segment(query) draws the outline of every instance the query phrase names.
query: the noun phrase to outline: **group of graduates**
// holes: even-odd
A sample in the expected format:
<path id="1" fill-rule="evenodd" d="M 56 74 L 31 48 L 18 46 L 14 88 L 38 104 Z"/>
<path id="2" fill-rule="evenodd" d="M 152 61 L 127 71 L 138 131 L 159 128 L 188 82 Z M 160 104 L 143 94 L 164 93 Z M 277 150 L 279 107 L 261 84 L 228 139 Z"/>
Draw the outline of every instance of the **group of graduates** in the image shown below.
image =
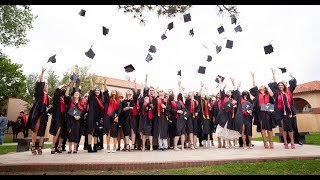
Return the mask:
<path id="1" fill-rule="evenodd" d="M 179 93 L 175 94 L 171 88 L 166 92 L 162 89 L 156 89 L 147 85 L 147 74 L 143 89 L 131 88 L 129 83 L 129 88 L 124 97 L 121 92 L 112 89 L 110 93 L 105 78 L 103 91 L 98 87 L 94 87 L 91 78 L 90 83 L 90 91 L 83 96 L 81 94 L 81 85 L 77 86 L 72 82 L 67 85 L 62 85 L 55 89 L 53 99 L 47 95 L 47 87 L 43 81 L 44 69 L 42 68 L 40 79 L 36 84 L 35 91 L 35 102 L 30 112 L 28 119 L 29 126 L 33 132 L 31 154 L 42 154 L 43 139 L 50 113 L 52 117 L 49 131 L 53 138 L 51 153 L 62 153 L 68 140 L 69 146 L 69 153 L 77 153 L 81 135 L 85 136 L 84 149 L 91 153 L 103 149 L 103 138 L 106 134 L 107 153 L 113 153 L 120 149 L 120 140 L 122 135 L 124 140 L 124 151 L 131 151 L 139 148 L 144 152 L 147 148 L 151 151 L 155 148 L 164 151 L 171 147 L 178 151 L 186 148 L 197 149 L 197 144 L 206 148 L 214 145 L 213 138 L 215 133 L 218 138 L 218 148 L 230 148 L 234 140 L 234 147 L 239 147 L 238 140 L 242 140 L 241 145 L 244 149 L 253 148 L 252 141 L 252 124 L 257 125 L 257 131 L 261 132 L 265 149 L 274 149 L 272 129 L 278 126 L 282 128 L 285 149 L 289 148 L 288 142 L 291 143 L 291 150 L 295 148 L 292 128 L 296 128 L 296 111 L 294 106 L 292 94 L 297 84 L 295 78 L 290 74 L 292 78 L 289 82 L 289 87 L 283 82 L 276 83 L 275 70 L 272 70 L 273 82 L 268 84 L 270 90 L 265 86 L 257 87 L 255 83 L 255 74 L 251 72 L 253 87 L 248 91 L 239 92 L 240 83 L 236 86 L 234 79 L 230 78 L 234 89 L 226 91 L 222 78 L 218 77 L 220 92 L 214 97 L 210 98 L 202 92 L 204 85 L 201 81 L 200 91 L 185 93 L 180 80 L 178 81 Z M 267 105 L 274 105 L 273 111 L 268 111 L 261 107 Z M 40 136 L 39 149 L 35 148 L 36 136 Z M 243 108 L 243 104 L 248 104 L 253 108 L 249 109 Z M 110 141 L 111 137 L 113 141 L 113 147 L 111 150 Z M 177 147 L 180 142 L 181 148 Z"/>

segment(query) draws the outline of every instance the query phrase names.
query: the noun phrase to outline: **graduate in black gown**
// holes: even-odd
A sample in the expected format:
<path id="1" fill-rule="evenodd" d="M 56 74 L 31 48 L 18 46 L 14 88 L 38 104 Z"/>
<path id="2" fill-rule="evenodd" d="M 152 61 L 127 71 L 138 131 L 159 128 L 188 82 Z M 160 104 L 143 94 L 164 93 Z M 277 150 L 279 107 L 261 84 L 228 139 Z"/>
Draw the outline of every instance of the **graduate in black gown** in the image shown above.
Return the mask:
<path id="1" fill-rule="evenodd" d="M 66 94 L 69 94 L 70 84 L 68 85 L 62 85 L 57 88 L 54 93 L 53 102 L 53 110 L 50 128 L 49 133 L 53 135 L 53 139 L 51 153 L 52 154 L 56 153 L 54 152 L 61 153 L 62 153 L 61 149 L 61 145 L 63 140 L 68 137 L 67 126 L 67 115 L 68 107 L 66 103 Z M 57 140 L 58 142 L 57 147 L 55 150 L 54 147 Z"/>
<path id="2" fill-rule="evenodd" d="M 220 93 L 219 91 L 216 95 L 216 99 L 212 107 L 212 115 L 215 121 L 214 120 L 215 130 L 215 134 L 216 132 L 216 128 L 219 123 L 218 119 L 217 117 L 220 110 L 221 109 L 222 101 L 220 97 Z M 221 137 L 218 136 L 217 138 L 218 140 L 218 148 L 226 147 L 225 146 L 225 139 L 223 139 L 223 144 L 221 144 Z"/>
<path id="3" fill-rule="evenodd" d="M 147 95 L 145 98 L 144 96 L 144 101 L 142 105 L 141 107 L 140 105 L 141 110 L 140 123 L 140 128 L 142 139 L 142 151 L 145 151 L 145 145 L 147 137 L 149 139 L 150 147 L 150 151 L 153 151 L 153 131 L 152 133 L 153 125 L 152 117 L 153 113 L 153 107 L 152 102 L 149 101 L 149 97 Z"/>
<path id="4" fill-rule="evenodd" d="M 198 94 L 197 99 L 199 103 L 200 109 L 198 117 L 198 122 L 201 122 L 199 123 L 198 124 L 198 129 L 202 129 L 199 131 L 198 132 L 199 142 L 201 145 L 202 140 L 204 140 L 204 147 L 206 148 L 210 148 L 210 133 L 211 135 L 210 127 L 210 123 L 209 106 L 209 102 L 206 96 L 202 91 L 204 85 L 202 81 L 201 83 L 201 87 Z"/>
<path id="5" fill-rule="evenodd" d="M 38 82 L 36 82 L 35 91 L 34 95 L 35 101 L 30 111 L 27 123 L 27 131 L 29 128 L 33 131 L 32 138 L 32 146 L 31 151 L 33 155 L 39 154 L 40 156 L 42 153 L 42 148 L 44 140 L 44 135 L 46 130 L 48 119 L 48 110 L 52 107 L 50 104 L 50 98 L 47 93 L 48 89 L 48 86 L 43 81 L 43 77 L 45 70 L 42 66 L 42 71 Z M 39 145 L 39 149 L 37 150 L 35 149 L 36 137 L 40 135 Z"/>
<path id="6" fill-rule="evenodd" d="M 255 73 L 251 72 L 253 85 L 254 87 L 249 90 L 250 94 L 255 97 L 254 104 L 254 117 L 260 124 L 261 129 L 261 133 L 263 140 L 265 149 L 269 149 L 269 146 L 266 139 L 266 130 L 269 138 L 270 149 L 274 149 L 273 140 L 273 134 L 272 129 L 275 128 L 275 123 L 272 117 L 272 113 L 267 111 L 261 111 L 261 106 L 264 104 L 269 104 L 267 103 L 273 104 L 274 102 L 273 98 L 269 95 L 268 89 L 263 85 L 258 88 L 255 83 Z"/>
<path id="7" fill-rule="evenodd" d="M 189 144 L 191 149 L 195 149 L 197 148 L 196 141 L 197 143 L 198 126 L 198 115 L 200 111 L 200 108 L 199 103 L 194 97 L 194 91 L 193 91 L 189 93 L 189 97 L 186 99 L 185 103 L 186 109 L 188 109 L 189 110 L 191 114 L 187 121 L 187 133 L 189 133 L 189 140 L 190 144 Z"/>
<path id="8" fill-rule="evenodd" d="M 296 85 L 297 83 L 295 78 L 292 78 L 289 82 L 290 85 L 288 89 L 285 84 L 282 82 L 277 83 L 275 75 L 275 71 L 276 70 L 272 69 L 273 79 L 274 82 L 268 84 L 274 95 L 274 110 L 275 114 L 274 119 L 275 117 L 276 124 L 281 125 L 282 129 L 282 133 L 284 141 L 284 145 L 286 149 L 289 149 L 288 144 L 287 137 L 287 133 L 289 134 L 291 145 L 291 149 L 295 149 L 293 133 L 294 119 L 293 119 L 296 114 L 294 106 L 293 97 L 291 92 L 295 91 Z"/>
<path id="9" fill-rule="evenodd" d="M 247 148 L 248 145 L 251 150 L 253 148 L 252 143 L 252 110 L 248 110 L 242 109 L 243 122 L 241 142 L 240 141 L 240 137 L 239 140 L 240 148 L 242 144 L 244 149 L 248 149 Z M 248 91 L 243 91 L 241 95 L 241 108 L 245 102 L 247 102 L 251 104 L 253 103 L 250 97 L 250 95 Z"/>

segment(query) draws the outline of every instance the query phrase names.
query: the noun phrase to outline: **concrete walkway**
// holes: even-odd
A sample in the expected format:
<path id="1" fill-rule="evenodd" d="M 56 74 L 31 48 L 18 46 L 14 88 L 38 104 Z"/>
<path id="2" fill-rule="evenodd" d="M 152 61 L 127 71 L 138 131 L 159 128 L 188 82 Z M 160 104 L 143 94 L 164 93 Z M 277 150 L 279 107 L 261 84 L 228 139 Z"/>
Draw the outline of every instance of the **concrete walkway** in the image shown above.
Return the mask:
<path id="1" fill-rule="evenodd" d="M 127 169 L 173 168 L 199 166 L 214 164 L 220 164 L 230 162 L 253 162 L 279 159 L 309 159 L 320 158 L 320 146 L 310 145 L 296 145 L 296 149 L 284 149 L 283 143 L 274 143 L 276 149 L 264 149 L 262 142 L 253 142 L 254 146 L 254 149 L 247 149 L 239 148 L 221 149 L 214 146 L 209 149 L 205 149 L 202 147 L 196 150 L 187 149 L 183 151 L 176 151 L 172 150 L 162 151 L 155 150 L 151 152 L 147 150 L 143 152 L 136 150 L 132 152 L 117 151 L 116 153 L 107 153 L 106 148 L 96 153 L 89 153 L 83 150 L 81 145 L 77 154 L 68 154 L 66 151 L 61 154 L 50 154 L 50 149 L 43 149 L 43 155 L 32 155 L 30 151 L 28 152 L 11 153 L 3 155 L 0 155 L 0 171 L 26 170 L 37 171 L 53 171 L 57 170 L 61 171 L 66 170 L 94 170 Z"/>

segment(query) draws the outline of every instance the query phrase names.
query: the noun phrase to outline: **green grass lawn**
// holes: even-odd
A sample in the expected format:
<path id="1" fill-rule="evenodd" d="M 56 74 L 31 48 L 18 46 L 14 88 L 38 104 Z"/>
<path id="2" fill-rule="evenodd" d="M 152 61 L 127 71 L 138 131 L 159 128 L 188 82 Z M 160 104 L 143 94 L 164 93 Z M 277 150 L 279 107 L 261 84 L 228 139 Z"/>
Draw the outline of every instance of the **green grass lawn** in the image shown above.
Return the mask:
<path id="1" fill-rule="evenodd" d="M 313 145 L 320 145 L 320 133 L 311 133 L 308 135 L 306 135 L 306 144 Z M 279 139 L 279 137 L 277 136 L 273 136 L 273 141 L 276 142 L 280 142 Z M 254 138 L 251 140 L 256 141 L 262 141 L 262 137 L 257 137 L 259 138 Z"/>
<path id="2" fill-rule="evenodd" d="M 16 152 L 17 146 L 18 145 L 3 146 L 4 145 L 0 146 L 0 155 L 2 154 L 6 154 L 12 152 Z M 44 148 L 42 149 L 50 148 L 51 146 L 51 144 L 44 144 Z"/>
<path id="3" fill-rule="evenodd" d="M 316 159 L 312 160 L 292 160 L 272 161 L 252 163 L 233 163 L 221 165 L 217 165 L 201 167 L 194 167 L 175 169 L 144 170 L 129 170 L 101 171 L 87 171 L 47 172 L 0 172 L 0 175 L 22 175 L 26 174 L 29 175 L 34 174 L 39 175 L 43 174 L 52 175 L 320 175 L 320 159 Z"/>

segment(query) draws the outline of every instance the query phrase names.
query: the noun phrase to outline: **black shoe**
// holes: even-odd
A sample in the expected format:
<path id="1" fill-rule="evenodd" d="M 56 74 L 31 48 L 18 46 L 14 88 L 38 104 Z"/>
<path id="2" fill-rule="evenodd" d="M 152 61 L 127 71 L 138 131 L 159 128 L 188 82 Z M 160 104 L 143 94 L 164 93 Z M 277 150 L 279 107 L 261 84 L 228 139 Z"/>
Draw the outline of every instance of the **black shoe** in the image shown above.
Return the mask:
<path id="1" fill-rule="evenodd" d="M 88 150 L 88 146 L 84 146 L 83 150 Z"/>
<path id="2" fill-rule="evenodd" d="M 298 141 L 297 144 L 302 145 L 304 144 L 300 141 Z"/>
<path id="3" fill-rule="evenodd" d="M 57 148 L 56 147 L 55 152 L 60 153 L 61 153 L 63 152 L 59 150 L 61 149 Z"/>
<path id="4" fill-rule="evenodd" d="M 102 149 L 101 146 L 96 146 L 96 147 L 97 150 L 101 150 Z"/>
<path id="5" fill-rule="evenodd" d="M 89 144 L 87 148 L 88 152 L 88 153 L 92 153 L 93 152 L 91 144 L 90 146 Z"/>
<path id="6" fill-rule="evenodd" d="M 97 152 L 97 145 L 94 145 L 92 153 L 93 152 Z"/>
<path id="7" fill-rule="evenodd" d="M 66 151 L 65 147 L 64 149 L 63 147 L 61 151 Z"/>

